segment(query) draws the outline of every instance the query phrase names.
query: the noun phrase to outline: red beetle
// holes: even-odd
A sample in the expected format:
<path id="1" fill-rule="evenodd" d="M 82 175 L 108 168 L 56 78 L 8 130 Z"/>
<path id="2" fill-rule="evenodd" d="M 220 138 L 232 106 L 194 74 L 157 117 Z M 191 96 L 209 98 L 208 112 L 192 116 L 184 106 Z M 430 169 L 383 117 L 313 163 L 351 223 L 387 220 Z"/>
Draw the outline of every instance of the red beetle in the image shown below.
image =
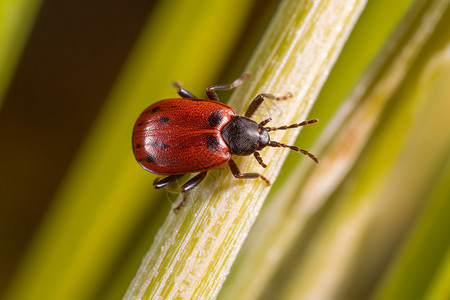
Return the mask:
<path id="1" fill-rule="evenodd" d="M 260 165 L 266 167 L 257 151 L 269 146 L 274 147 L 285 147 L 303 153 L 318 163 L 317 158 L 307 151 L 299 148 L 270 140 L 269 131 L 285 130 L 317 122 L 316 119 L 281 127 L 264 127 L 271 119 L 266 119 L 258 124 L 250 118 L 261 104 L 265 97 L 277 100 L 284 100 L 291 96 L 275 97 L 269 94 L 259 94 L 248 107 L 244 116 L 237 115 L 231 107 L 220 102 L 215 90 L 230 90 L 242 83 L 250 74 L 246 73 L 229 85 L 211 86 L 205 90 L 209 100 L 199 99 L 189 92 L 179 86 L 177 92 L 182 98 L 164 99 L 150 106 L 140 115 L 135 124 L 132 141 L 134 154 L 139 164 L 148 171 L 157 174 L 170 176 L 161 179 L 157 178 L 153 184 L 155 190 L 164 187 L 187 173 L 200 173 L 181 186 L 181 192 L 186 193 L 194 188 L 205 178 L 207 171 L 218 167 L 228 162 L 229 166 L 234 177 L 240 179 L 249 179 L 260 178 L 269 186 L 269 181 L 259 173 L 241 173 L 236 163 L 231 159 L 231 155 L 245 156 L 253 154 Z"/>

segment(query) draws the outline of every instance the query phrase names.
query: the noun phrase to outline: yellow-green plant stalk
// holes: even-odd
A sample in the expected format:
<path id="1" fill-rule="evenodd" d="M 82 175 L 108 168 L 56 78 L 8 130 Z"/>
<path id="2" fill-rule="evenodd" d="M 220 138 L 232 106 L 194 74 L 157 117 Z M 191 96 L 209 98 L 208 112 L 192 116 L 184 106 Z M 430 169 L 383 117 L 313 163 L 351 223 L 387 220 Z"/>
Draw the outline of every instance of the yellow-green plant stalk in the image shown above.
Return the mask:
<path id="1" fill-rule="evenodd" d="M 448 153 L 449 133 L 444 124 L 446 119 L 444 111 L 449 107 L 443 97 L 423 85 L 423 77 L 419 76 L 422 63 L 430 59 L 425 48 L 430 43 L 436 43 L 436 33 L 441 26 L 448 26 L 448 22 L 439 23 L 448 10 L 449 1 L 417 1 L 399 28 L 400 35 L 393 35 L 398 40 L 389 45 L 393 48 L 387 64 L 383 65 L 381 74 L 375 78 L 373 89 L 369 88 L 363 98 L 369 104 L 366 108 L 366 117 L 360 122 L 357 131 L 364 131 L 366 126 L 376 125 L 375 130 L 352 171 L 331 199 L 337 202 L 336 210 L 331 210 L 329 217 L 322 220 L 322 226 L 311 241 L 286 292 L 288 300 L 310 296 L 325 298 L 341 295 L 348 298 L 364 298 L 370 295 L 369 286 L 373 285 L 379 272 L 404 235 L 414 216 L 428 198 L 425 192 L 433 174 Z M 409 293 L 415 288 L 410 287 L 414 273 L 410 273 L 410 278 L 404 278 L 405 289 L 396 296 L 384 299 L 413 298 L 421 293 Z M 431 116 L 429 124 L 423 125 L 423 116 Z M 352 135 L 353 130 L 345 131 L 345 125 L 342 134 Z M 356 277 L 359 287 L 353 285 Z M 350 120 L 359 115 L 352 113 Z M 438 91 L 445 95 L 445 88 Z M 435 134 L 433 128 L 439 128 Z M 337 149 L 337 144 L 330 149 Z"/>
<path id="2" fill-rule="evenodd" d="M 40 6 L 41 0 L 2 0 L 0 3 L 0 104 L 2 103 L 3 97 L 7 89 L 18 60 L 19 60 L 21 54 L 29 33 L 33 24 Z"/>
<path id="3" fill-rule="evenodd" d="M 171 213 L 157 235 L 126 295 L 126 299 L 186 298 L 209 299 L 217 295 L 245 238 L 253 223 L 269 190 L 261 181 L 237 180 L 230 175 L 218 176 L 216 170 L 191 197 L 192 206 L 182 208 L 178 214 Z M 237 90 L 229 103 L 241 113 L 257 93 L 264 92 L 281 95 L 290 92 L 294 95 L 289 101 L 273 103 L 278 115 L 272 115 L 272 124 L 290 124 L 306 119 L 309 111 L 366 2 L 362 1 L 298 1 L 288 0 L 282 2 L 264 38 L 248 67 L 253 76 Z M 273 182 L 288 152 L 280 149 L 269 149 L 262 152 L 263 159 L 270 166 L 262 173 Z M 260 170 L 260 166 L 252 159 L 241 159 L 237 161 L 242 172 Z M 273 134 L 273 139 L 288 143 L 292 143 L 298 133 L 297 130 Z"/>
<path id="4" fill-rule="evenodd" d="M 393 97 L 400 88 L 407 89 L 418 84 L 404 80 L 414 66 L 424 46 L 430 39 L 448 6 L 448 1 L 418 1 L 392 37 L 387 42 L 385 48 L 360 81 L 351 95 L 328 125 L 317 146 L 322 162 L 321 167 L 313 168 L 302 165 L 292 174 L 266 208 L 246 250 L 239 261 L 235 276 L 223 295 L 224 299 L 239 297 L 254 299 L 266 291 L 277 291 L 276 297 L 294 299 L 316 299 L 353 298 L 342 292 L 354 288 L 352 277 L 361 249 L 365 244 L 369 230 L 373 228 L 375 222 L 381 221 L 379 227 L 386 223 L 378 214 L 377 205 L 384 204 L 389 211 L 400 202 L 387 191 L 378 191 L 390 178 L 391 167 L 404 147 L 403 141 L 410 116 L 406 113 L 384 121 L 382 114 L 389 104 L 399 102 L 404 104 L 397 112 L 410 111 L 412 105 L 409 96 Z M 376 151 L 372 151 L 358 176 L 346 178 L 371 139 L 379 123 L 385 121 L 387 133 L 373 142 L 377 145 Z M 341 190 L 343 182 L 351 186 L 357 184 L 354 193 L 333 195 Z M 335 210 L 323 208 L 324 204 L 333 200 L 343 202 L 342 206 Z M 375 275 L 365 273 L 357 277 L 362 286 Z M 411 199 L 404 192 L 402 204 Z M 446 132 L 434 140 L 445 140 Z M 289 283 L 284 286 L 278 284 L 282 279 Z M 417 131 L 414 127 L 411 131 L 412 136 Z M 444 152 L 447 148 L 438 147 Z M 415 165 L 409 160 L 409 166 Z M 397 182 L 391 186 L 400 186 Z M 411 169 L 408 174 L 415 174 Z M 332 214 L 328 219 L 326 213 Z M 411 187 L 412 194 L 415 189 Z"/>

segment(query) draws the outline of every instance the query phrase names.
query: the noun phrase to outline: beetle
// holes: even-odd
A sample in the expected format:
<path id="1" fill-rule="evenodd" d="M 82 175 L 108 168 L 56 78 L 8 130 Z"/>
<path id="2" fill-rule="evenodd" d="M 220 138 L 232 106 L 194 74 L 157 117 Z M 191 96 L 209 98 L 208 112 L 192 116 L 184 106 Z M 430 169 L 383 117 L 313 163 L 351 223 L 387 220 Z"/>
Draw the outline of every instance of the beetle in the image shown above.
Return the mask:
<path id="1" fill-rule="evenodd" d="M 273 147 L 285 147 L 308 156 L 318 164 L 318 159 L 306 150 L 271 140 L 269 132 L 279 130 L 286 130 L 314 123 L 319 120 L 314 119 L 286 126 L 276 127 L 264 127 L 272 120 L 270 118 L 258 123 L 250 119 L 266 98 L 277 100 L 285 100 L 293 95 L 278 97 L 268 94 L 258 94 L 253 100 L 243 116 L 237 115 L 231 107 L 218 101 L 216 90 L 230 90 L 241 84 L 250 74 L 245 72 L 241 77 L 235 80 L 232 84 L 212 86 L 206 89 L 207 100 L 198 98 L 177 84 L 177 93 L 183 98 L 174 98 L 158 101 L 144 110 L 135 123 L 132 140 L 132 147 L 137 162 L 147 171 L 161 175 L 169 175 L 164 178 L 157 178 L 153 183 L 153 188 L 158 189 L 166 186 L 188 173 L 199 173 L 181 186 L 181 192 L 185 194 L 197 186 L 205 177 L 208 171 L 223 165 L 228 162 L 229 167 L 233 176 L 239 179 L 252 179 L 259 178 L 270 186 L 270 180 L 258 173 L 241 173 L 231 155 L 244 156 L 253 155 L 259 164 L 263 167 L 268 167 L 263 161 L 258 151 L 268 146 Z"/>

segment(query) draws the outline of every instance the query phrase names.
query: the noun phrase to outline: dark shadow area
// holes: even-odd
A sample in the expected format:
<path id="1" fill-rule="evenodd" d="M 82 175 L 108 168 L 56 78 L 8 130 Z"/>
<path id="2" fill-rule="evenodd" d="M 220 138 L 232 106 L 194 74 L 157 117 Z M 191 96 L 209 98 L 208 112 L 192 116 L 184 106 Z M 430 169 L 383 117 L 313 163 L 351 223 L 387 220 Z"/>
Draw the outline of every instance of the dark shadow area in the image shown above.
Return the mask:
<path id="1" fill-rule="evenodd" d="M 8 283 L 11 275 L 49 203 L 101 107 L 103 102 L 135 43 L 155 2 L 146 0 L 82 0 L 74 1 L 48 0 L 43 3 L 4 101 L 0 114 L 0 156 L 3 157 L 0 170 L 0 189 L 2 193 L 0 224 L 0 242 L 4 247 L 2 255 L 0 281 L 0 294 Z"/>

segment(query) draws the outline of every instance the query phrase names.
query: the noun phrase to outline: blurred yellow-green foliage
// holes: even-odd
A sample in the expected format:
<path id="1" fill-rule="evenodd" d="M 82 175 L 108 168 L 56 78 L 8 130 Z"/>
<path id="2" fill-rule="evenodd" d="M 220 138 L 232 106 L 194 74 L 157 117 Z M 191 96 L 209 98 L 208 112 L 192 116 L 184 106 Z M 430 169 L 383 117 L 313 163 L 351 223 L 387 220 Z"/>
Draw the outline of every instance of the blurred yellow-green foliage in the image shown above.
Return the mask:
<path id="1" fill-rule="evenodd" d="M 311 33 L 289 24 L 294 17 L 308 24 L 318 21 L 307 16 L 320 16 L 322 8 L 332 4 L 324 0 L 230 0 L 105 1 L 0 0 L 0 197 L 0 299 L 122 299 L 156 234 L 168 215 L 176 223 L 167 192 L 153 190 L 151 184 L 155 176 L 142 170 L 134 160 L 130 140 L 134 121 L 143 109 L 157 100 L 177 96 L 170 83 L 179 79 L 185 88 L 200 97 L 208 85 L 230 82 L 248 68 L 258 70 L 253 64 L 264 63 L 264 48 L 269 52 L 280 45 L 267 43 L 274 37 L 297 32 L 304 40 L 326 36 L 329 32 Z M 333 0 L 358 22 L 348 22 L 341 28 L 328 28 L 325 21 L 321 29 L 340 31 L 348 27 L 351 33 L 342 48 L 308 57 L 319 65 L 334 53 L 339 54 L 333 67 L 316 73 L 326 80 L 325 84 L 306 81 L 292 91 L 315 87 L 320 94 L 307 102 L 314 105 L 309 115 L 321 122 L 302 132 L 296 144 L 321 157 L 321 164 L 317 167 L 293 152 L 289 155 L 243 245 L 229 245 L 240 251 L 228 277 L 218 278 L 208 297 L 234 299 L 450 299 L 450 120 L 450 9 L 448 0 L 371 0 L 367 1 Z M 297 74 L 283 74 L 276 66 L 299 58 L 300 52 L 272 57 L 272 68 L 252 78 L 305 78 L 309 70 L 302 70 Z M 158 269 L 162 295 L 183 295 L 170 274 Z M 288 5 L 305 8 L 299 16 L 282 15 Z M 195 271 L 207 277 L 215 272 L 197 266 Z M 180 244 L 180 250 L 189 253 L 195 245 Z M 186 221 L 179 231 L 194 230 Z M 236 106 L 240 109 L 251 99 L 244 99 Z M 197 207 L 186 207 L 184 213 L 194 212 Z M 193 222 L 206 215 L 191 215 Z M 203 298 L 197 293 L 185 292 L 195 298 Z M 362 7 L 362 13 L 348 13 Z M 143 298 L 153 294 L 147 289 Z"/>

